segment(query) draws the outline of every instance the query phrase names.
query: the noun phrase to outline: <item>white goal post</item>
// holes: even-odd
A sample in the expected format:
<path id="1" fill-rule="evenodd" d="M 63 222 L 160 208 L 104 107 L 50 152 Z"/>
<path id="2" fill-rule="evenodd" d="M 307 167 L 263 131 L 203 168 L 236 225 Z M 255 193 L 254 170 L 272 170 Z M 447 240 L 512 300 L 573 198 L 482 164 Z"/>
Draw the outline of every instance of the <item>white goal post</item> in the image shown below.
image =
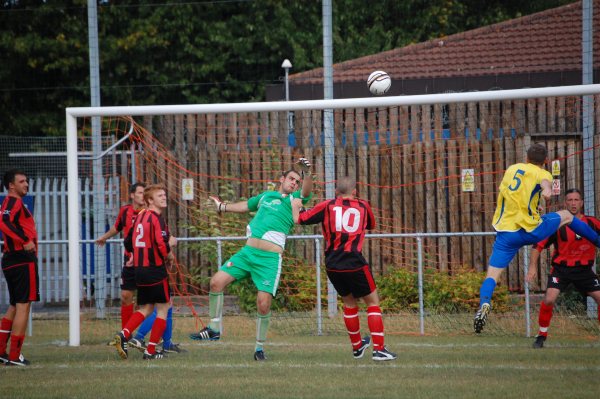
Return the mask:
<path id="1" fill-rule="evenodd" d="M 588 96 L 600 94 L 600 84 L 490 91 L 484 92 L 452 93 L 424 95 L 300 101 L 265 102 L 220 104 L 128 106 L 94 107 L 72 107 L 66 109 L 67 160 L 68 186 L 68 217 L 69 293 L 69 346 L 80 346 L 80 282 L 81 278 L 80 261 L 80 210 L 79 206 L 77 117 L 132 116 L 189 114 L 277 111 L 327 110 L 355 107 L 368 108 L 415 105 L 426 105 L 539 98 L 554 96 Z M 325 146 L 325 153 L 334 146 L 334 140 L 328 140 L 326 135 Z"/>

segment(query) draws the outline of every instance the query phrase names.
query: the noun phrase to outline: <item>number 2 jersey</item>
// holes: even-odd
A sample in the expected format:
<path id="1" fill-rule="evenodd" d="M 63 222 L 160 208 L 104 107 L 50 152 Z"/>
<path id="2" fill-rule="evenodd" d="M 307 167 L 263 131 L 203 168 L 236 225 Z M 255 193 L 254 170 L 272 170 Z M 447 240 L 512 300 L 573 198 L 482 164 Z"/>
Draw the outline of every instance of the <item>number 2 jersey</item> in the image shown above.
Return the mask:
<path id="1" fill-rule="evenodd" d="M 523 229 L 528 232 L 532 231 L 538 226 L 541 221 L 538 209 L 538 206 L 542 190 L 541 184 L 542 180 L 547 180 L 552 183 L 552 175 L 547 171 L 536 165 L 529 163 L 519 163 L 510 166 L 506 171 L 500 184 L 497 205 L 492 222 L 495 230 L 499 232 L 513 232 Z"/>
<path id="2" fill-rule="evenodd" d="M 365 200 L 344 198 L 338 198 L 321 202 L 311 209 L 301 212 L 299 218 L 299 224 L 303 225 L 321 223 L 326 244 L 325 253 L 327 270 L 352 270 L 361 268 L 368 264 L 361 252 L 366 231 L 375 227 L 375 219 L 369 203 Z"/>
<path id="3" fill-rule="evenodd" d="M 125 248 L 133 254 L 133 264 L 136 268 L 136 284 L 151 284 L 161 281 L 167 277 L 166 262 L 167 257 L 171 250 L 169 243 L 170 233 L 162 215 L 147 209 L 139 212 L 134 223 L 129 235 L 125 238 Z"/>
<path id="4" fill-rule="evenodd" d="M 135 220 L 141 209 L 135 209 L 132 204 L 128 204 L 120 207 L 119 213 L 115 222 L 114 227 L 118 232 L 122 232 L 124 237 L 128 236 L 133 226 Z M 132 253 L 126 250 L 124 256 L 124 265 L 128 261 Z"/>

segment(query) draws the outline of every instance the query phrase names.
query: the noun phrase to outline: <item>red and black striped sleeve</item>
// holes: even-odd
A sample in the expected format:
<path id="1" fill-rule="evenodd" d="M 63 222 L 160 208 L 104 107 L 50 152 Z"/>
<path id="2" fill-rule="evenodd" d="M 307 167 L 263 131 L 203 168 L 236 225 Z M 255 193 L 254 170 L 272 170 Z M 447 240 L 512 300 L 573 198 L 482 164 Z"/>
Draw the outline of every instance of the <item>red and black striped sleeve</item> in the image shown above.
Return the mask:
<path id="1" fill-rule="evenodd" d="M 117 231 L 122 232 L 126 225 L 127 225 L 128 209 L 131 205 L 125 205 L 120 208 L 119 213 L 115 222 L 114 227 Z"/>
<path id="2" fill-rule="evenodd" d="M 324 201 L 319 203 L 309 210 L 304 211 L 300 212 L 298 224 L 305 225 L 321 223 L 325 220 L 325 216 L 327 207 L 330 201 Z"/>
<path id="3" fill-rule="evenodd" d="M 375 228 L 376 224 L 375 218 L 369 203 L 365 200 L 361 200 L 361 202 L 365 208 L 366 214 L 367 214 L 367 218 L 366 229 L 370 230 Z"/>
<path id="4" fill-rule="evenodd" d="M 599 234 L 600 234 L 600 220 L 594 217 L 590 216 L 586 216 L 586 219 L 589 226 L 593 229 Z"/>
<path id="5" fill-rule="evenodd" d="M 155 235 L 154 239 L 154 243 L 159 254 L 159 255 L 164 261 L 170 251 L 169 238 L 169 231 L 165 221 L 163 217 L 159 215 L 155 215 L 152 220 L 153 226 L 153 230 Z"/>
<path id="6" fill-rule="evenodd" d="M 9 239 L 12 243 L 21 246 L 31 241 L 31 238 L 27 237 L 24 230 L 21 226 L 19 222 L 23 212 L 22 210 L 23 206 L 22 201 L 12 196 L 7 196 L 4 201 L 1 209 L 2 217 L 0 223 L 0 229 L 8 241 Z"/>
<path id="7" fill-rule="evenodd" d="M 548 248 L 556 242 L 556 232 L 549 237 L 533 245 L 532 248 L 538 250 L 536 251 L 541 252 L 545 249 Z"/>

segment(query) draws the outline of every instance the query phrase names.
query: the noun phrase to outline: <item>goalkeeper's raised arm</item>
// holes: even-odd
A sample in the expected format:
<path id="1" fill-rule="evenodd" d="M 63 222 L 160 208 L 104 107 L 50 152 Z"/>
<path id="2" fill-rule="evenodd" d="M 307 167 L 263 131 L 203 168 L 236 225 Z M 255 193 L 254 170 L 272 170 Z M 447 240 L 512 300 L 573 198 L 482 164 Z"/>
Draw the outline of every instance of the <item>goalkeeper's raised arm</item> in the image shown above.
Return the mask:
<path id="1" fill-rule="evenodd" d="M 313 180 L 311 172 L 311 162 L 307 159 L 302 157 L 295 163 L 298 167 L 302 183 L 300 194 L 301 194 L 301 198 L 308 198 L 312 192 L 313 186 Z M 245 213 L 250 211 L 247 200 L 233 203 L 229 203 L 222 200 L 219 196 L 213 195 L 208 198 L 214 202 L 217 212 L 221 213 L 226 212 L 241 213 Z M 283 173 L 280 183 L 281 183 L 279 190 L 281 192 L 287 194 L 290 189 L 294 191 L 301 181 L 295 177 L 295 172 L 290 177 L 290 173 L 295 171 L 292 169 Z M 295 186 L 284 187 L 285 180 L 290 180 Z"/>
<path id="2" fill-rule="evenodd" d="M 217 212 L 221 213 L 225 212 L 244 213 L 249 211 L 248 205 L 248 201 L 242 201 L 234 203 L 230 203 L 222 201 L 218 196 L 209 196 L 209 199 L 213 201 L 215 204 Z"/>
<path id="3" fill-rule="evenodd" d="M 302 187 L 301 194 L 302 198 L 306 198 L 311 194 L 313 187 L 313 180 L 311 170 L 311 164 L 309 160 L 302 157 L 296 163 L 299 167 L 302 179 Z"/>

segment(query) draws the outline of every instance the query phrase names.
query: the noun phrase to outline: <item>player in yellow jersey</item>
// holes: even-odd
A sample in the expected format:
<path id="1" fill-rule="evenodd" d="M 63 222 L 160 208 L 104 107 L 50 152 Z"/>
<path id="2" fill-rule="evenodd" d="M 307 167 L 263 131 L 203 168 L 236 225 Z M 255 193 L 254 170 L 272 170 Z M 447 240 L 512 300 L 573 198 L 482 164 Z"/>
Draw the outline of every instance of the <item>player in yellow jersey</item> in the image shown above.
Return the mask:
<path id="1" fill-rule="evenodd" d="M 480 289 L 480 306 L 474 318 L 474 329 L 476 333 L 480 333 L 485 325 L 491 307 L 490 303 L 497 282 L 503 271 L 508 265 L 522 246 L 536 243 L 550 236 L 562 226 L 566 224 L 577 234 L 584 237 L 600 248 L 600 238 L 597 233 L 586 224 L 575 217 L 569 211 L 564 210 L 540 216 L 538 208 L 540 197 L 549 200 L 551 196 L 551 174 L 543 168 L 547 155 L 547 148 L 541 144 L 534 144 L 527 150 L 527 162 L 511 165 L 506 171 L 500 185 L 496 209 L 492 223 L 497 233 L 489 263 L 486 277 Z"/>

